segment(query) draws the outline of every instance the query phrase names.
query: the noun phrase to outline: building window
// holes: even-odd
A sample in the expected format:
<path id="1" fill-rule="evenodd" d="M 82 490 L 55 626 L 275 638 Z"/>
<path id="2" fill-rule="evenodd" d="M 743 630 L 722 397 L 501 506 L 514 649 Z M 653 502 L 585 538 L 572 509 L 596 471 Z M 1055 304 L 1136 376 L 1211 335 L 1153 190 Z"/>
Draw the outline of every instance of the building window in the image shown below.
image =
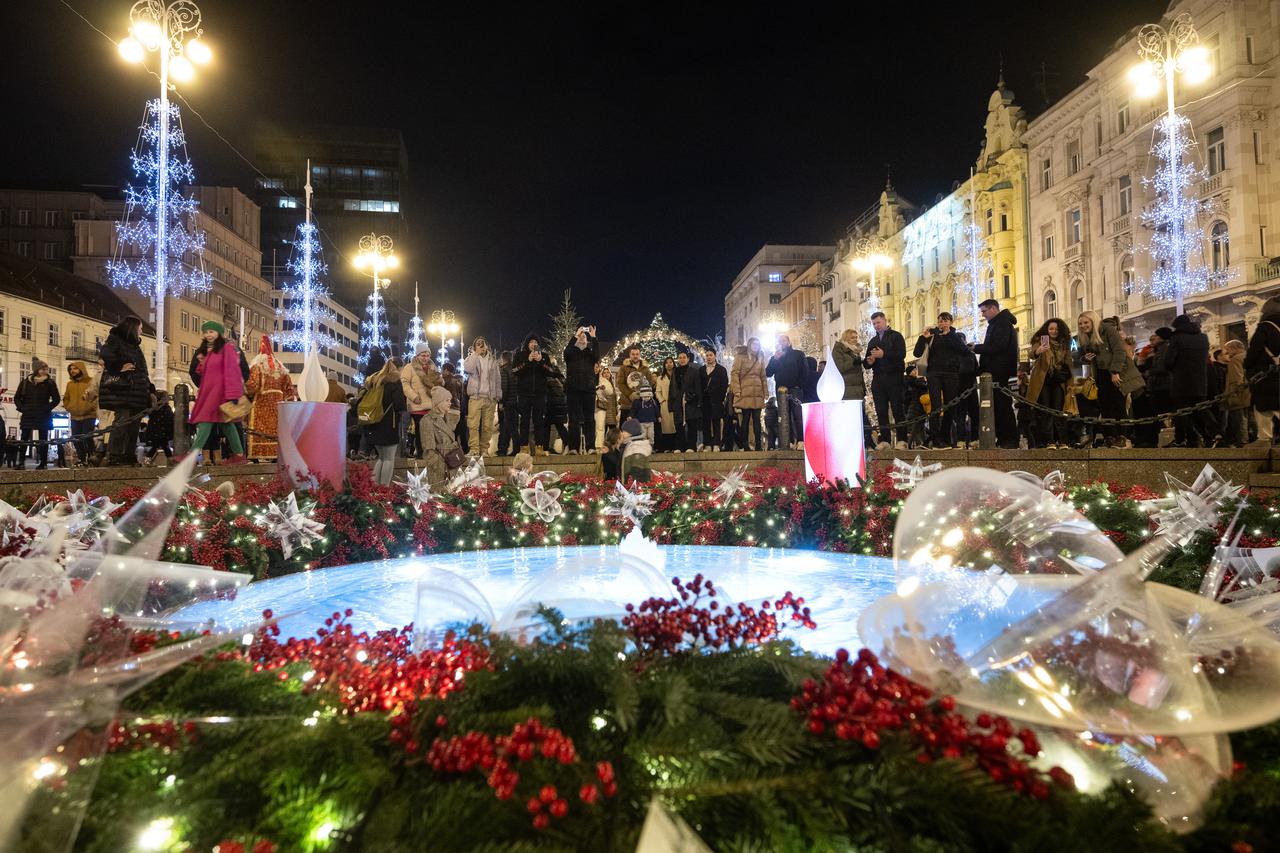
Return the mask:
<path id="1" fill-rule="evenodd" d="M 1011 276 L 1005 273 L 1002 277 L 1002 298 L 1009 299 L 1012 297 Z"/>
<path id="2" fill-rule="evenodd" d="M 1067 144 L 1068 174 L 1073 176 L 1081 170 L 1081 147 L 1078 139 Z"/>
<path id="3" fill-rule="evenodd" d="M 781 304 L 782 300 L 782 294 L 778 294 L 769 294 L 769 305 L 777 305 Z"/>
<path id="4" fill-rule="evenodd" d="M 297 200 L 290 197 L 282 196 L 277 199 L 277 204 L 279 208 L 290 209 L 295 209 L 299 206 Z"/>
<path id="5" fill-rule="evenodd" d="M 1133 294 L 1135 287 L 1134 262 L 1133 257 L 1130 255 L 1122 259 L 1120 272 L 1121 278 L 1121 292 L 1127 298 Z"/>
<path id="6" fill-rule="evenodd" d="M 1259 165 L 1263 165 L 1262 152 L 1262 132 L 1254 130 L 1252 134 L 1254 159 L 1255 164 Z M 1 209 L 0 214 L 4 214 Z"/>
<path id="7" fill-rule="evenodd" d="M 934 274 L 940 272 L 940 255 L 939 248 L 935 245 L 932 249 Z"/>
<path id="8" fill-rule="evenodd" d="M 1118 214 L 1122 216 L 1127 215 L 1130 211 L 1132 203 L 1132 186 L 1130 177 L 1125 175 L 1118 178 Z"/>
<path id="9" fill-rule="evenodd" d="M 1041 160 L 1041 178 L 1040 183 L 1042 191 L 1047 191 L 1052 185 L 1052 162 L 1051 158 L 1046 158 Z"/>
<path id="10" fill-rule="evenodd" d="M 284 183 L 282 179 L 276 178 L 267 178 L 261 177 L 257 179 L 257 184 L 260 188 L 267 189 L 284 189 Z"/>
<path id="11" fill-rule="evenodd" d="M 1126 133 L 1128 129 L 1130 121 L 1129 114 L 1129 105 L 1127 101 L 1121 104 L 1117 110 L 1117 134 L 1122 135 Z"/>
<path id="12" fill-rule="evenodd" d="M 954 234 L 949 238 L 949 246 L 950 264 L 956 264 L 956 238 Z"/>
<path id="13" fill-rule="evenodd" d="M 924 270 L 924 261 L 923 254 L 922 252 L 917 262 L 918 264 L 918 279 L 923 280 L 925 275 Z"/>
<path id="14" fill-rule="evenodd" d="M 1072 302 L 1075 309 L 1075 313 L 1077 317 L 1085 312 L 1087 307 L 1086 302 L 1085 289 L 1082 281 L 1078 280 L 1072 284 Z"/>
<path id="15" fill-rule="evenodd" d="M 78 350 L 83 348 L 83 335 L 81 331 L 77 330 L 71 332 L 71 347 Z"/>
<path id="16" fill-rule="evenodd" d="M 1046 260 L 1054 257 L 1054 238 L 1051 225 L 1044 225 L 1041 230 L 1042 254 L 1042 259 Z"/>
<path id="17" fill-rule="evenodd" d="M 344 210 L 349 211 L 399 213 L 399 202 L 394 200 L 343 199 Z"/>
<path id="18" fill-rule="evenodd" d="M 781 273 L 776 272 L 772 272 L 768 274 L 768 281 L 776 283 L 778 282 L 782 282 L 783 278 Z"/>
<path id="19" fill-rule="evenodd" d="M 1254 64 L 1255 60 L 1254 55 L 1254 41 L 1252 36 L 1246 36 L 1245 40 L 1246 54 L 1246 63 L 1250 65 Z"/>
<path id="20" fill-rule="evenodd" d="M 44 227 L 58 227 L 58 211 L 54 210 L 46 210 L 44 213 Z"/>
<path id="21" fill-rule="evenodd" d="M 22 316 L 20 323 L 20 336 L 22 340 L 34 341 L 33 331 L 34 323 L 33 318 L 26 316 Z"/>
<path id="22" fill-rule="evenodd" d="M 9 218 L 9 208 L 0 208 L 0 226 L 7 226 Z"/>
<path id="23" fill-rule="evenodd" d="M 1101 156 L 1103 149 L 1103 124 L 1101 118 L 1098 118 L 1095 122 L 1095 152 L 1096 156 Z"/>
<path id="24" fill-rule="evenodd" d="M 1207 138 L 1207 149 L 1208 171 L 1210 175 L 1217 175 L 1226 169 L 1224 129 L 1220 127 L 1209 132 Z"/>
<path id="25" fill-rule="evenodd" d="M 31 225 L 31 221 L 32 211 L 29 209 L 18 209 L 17 214 L 17 225 L 22 226 L 27 226 Z"/>
<path id="26" fill-rule="evenodd" d="M 181 360 L 185 363 L 190 361 L 189 350 L 189 344 L 180 344 L 180 356 Z"/>
<path id="27" fill-rule="evenodd" d="M 1212 267 L 1215 272 L 1222 272 L 1230 265 L 1228 229 L 1225 223 L 1217 220 L 1213 225 L 1211 231 L 1211 249 Z"/>
<path id="28" fill-rule="evenodd" d="M 0 335 L 5 334 L 5 327 L 6 313 L 4 309 L 0 309 Z"/>
<path id="29" fill-rule="evenodd" d="M 17 241 L 15 244 L 17 255 L 23 257 L 31 257 L 31 241 Z"/>
<path id="30" fill-rule="evenodd" d="M 56 260 L 58 257 L 58 244 L 54 242 L 46 242 L 42 244 L 42 257 L 46 260 Z"/>
<path id="31" fill-rule="evenodd" d="M 51 323 L 48 326 L 48 346 L 53 347 L 60 347 L 60 328 L 57 324 Z"/>
<path id="32" fill-rule="evenodd" d="M 1055 291 L 1050 290 L 1045 293 L 1045 317 L 1046 321 L 1057 317 L 1057 301 Z"/>
<path id="33" fill-rule="evenodd" d="M 986 229 L 986 235 L 991 236 L 993 232 L 993 228 L 994 212 L 992 208 L 987 208 L 985 213 Z"/>
<path id="34" fill-rule="evenodd" d="M 1209 62 L 1212 76 L 1217 76 L 1222 68 L 1221 55 L 1221 44 L 1219 34 L 1216 33 L 1204 39 L 1204 44 L 1208 51 L 1209 55 Z"/>
<path id="35" fill-rule="evenodd" d="M 1000 228 L 1001 232 L 1009 230 L 1009 219 L 1007 211 L 1002 211 L 1000 215 Z"/>
<path id="36" fill-rule="evenodd" d="M 1067 211 L 1066 227 L 1068 245 L 1073 246 L 1081 242 L 1082 236 L 1082 214 L 1080 206 Z"/>

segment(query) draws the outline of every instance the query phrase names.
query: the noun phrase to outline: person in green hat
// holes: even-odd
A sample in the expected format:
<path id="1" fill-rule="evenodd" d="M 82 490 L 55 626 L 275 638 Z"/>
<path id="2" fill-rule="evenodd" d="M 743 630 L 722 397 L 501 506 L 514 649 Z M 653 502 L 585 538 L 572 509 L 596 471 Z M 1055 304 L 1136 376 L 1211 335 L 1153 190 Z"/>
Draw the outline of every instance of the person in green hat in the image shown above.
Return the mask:
<path id="1" fill-rule="evenodd" d="M 236 346 L 225 339 L 225 328 L 218 322 L 211 320 L 202 325 L 203 340 L 196 352 L 199 388 L 196 400 L 188 420 L 196 426 L 196 436 L 192 448 L 193 452 L 205 448 L 215 426 L 219 426 L 233 454 L 226 460 L 227 464 L 243 464 L 247 462 L 239 433 L 234 424 L 227 422 L 221 410 L 222 404 L 227 402 L 246 401 L 244 382 L 240 368 L 240 358 Z"/>

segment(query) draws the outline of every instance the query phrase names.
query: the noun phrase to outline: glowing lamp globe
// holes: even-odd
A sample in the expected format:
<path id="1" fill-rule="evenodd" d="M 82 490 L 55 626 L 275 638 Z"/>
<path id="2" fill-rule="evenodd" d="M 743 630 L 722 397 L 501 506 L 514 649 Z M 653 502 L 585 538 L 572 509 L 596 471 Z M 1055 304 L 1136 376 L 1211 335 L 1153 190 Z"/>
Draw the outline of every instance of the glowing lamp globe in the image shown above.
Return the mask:
<path id="1" fill-rule="evenodd" d="M 1186 76 L 1187 81 L 1193 84 L 1201 83 L 1207 80 L 1212 73 L 1212 69 L 1207 48 L 1198 45 L 1184 50 L 1179 60 L 1180 68 Z"/>
<path id="2" fill-rule="evenodd" d="M 133 63 L 141 62 L 145 55 L 145 49 L 139 41 L 132 37 L 128 37 L 121 41 L 118 47 L 121 57 L 127 61 Z"/>
<path id="3" fill-rule="evenodd" d="M 844 400 L 845 382 L 828 347 L 826 357 L 826 365 L 817 383 L 818 402 L 803 404 L 804 433 L 804 449 L 807 479 L 816 479 L 833 483 L 841 479 L 854 484 L 866 479 L 866 466 L 863 426 L 863 400 Z"/>
<path id="4" fill-rule="evenodd" d="M 178 56 L 173 58 L 170 64 L 170 74 L 177 80 L 181 82 L 187 82 L 193 79 L 195 75 L 195 70 L 190 60 L 183 56 Z"/>
<path id="5" fill-rule="evenodd" d="M 206 64 L 212 60 L 212 51 L 205 43 L 198 39 L 193 39 L 185 45 L 184 51 L 187 57 L 193 62 L 200 64 Z"/>
<path id="6" fill-rule="evenodd" d="M 155 23 L 147 21 L 140 21 L 133 24 L 130 31 L 133 38 L 149 49 L 155 49 L 159 46 L 162 39 L 162 33 L 160 27 Z"/>

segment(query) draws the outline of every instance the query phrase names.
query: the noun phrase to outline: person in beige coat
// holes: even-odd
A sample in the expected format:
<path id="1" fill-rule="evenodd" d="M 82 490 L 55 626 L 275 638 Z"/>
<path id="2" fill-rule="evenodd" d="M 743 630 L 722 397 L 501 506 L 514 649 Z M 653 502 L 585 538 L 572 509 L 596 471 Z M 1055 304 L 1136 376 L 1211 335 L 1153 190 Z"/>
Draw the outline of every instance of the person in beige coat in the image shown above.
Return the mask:
<path id="1" fill-rule="evenodd" d="M 738 417 L 738 441 L 744 448 L 751 449 L 750 430 L 755 434 L 755 450 L 763 450 L 760 416 L 768 395 L 766 372 L 766 362 L 759 339 L 752 336 L 745 346 L 737 347 L 730 377 L 730 388 L 733 398 L 734 410 Z"/>
<path id="2" fill-rule="evenodd" d="M 628 351 L 627 356 L 620 365 L 615 383 L 618 392 L 619 418 L 619 424 L 630 416 L 632 397 L 636 390 L 636 386 L 632 386 L 629 381 L 632 373 L 639 372 L 647 379 L 651 387 L 656 386 L 656 380 L 647 363 L 642 359 L 640 348 L 633 345 Z"/>
<path id="3" fill-rule="evenodd" d="M 442 380 L 432 360 L 431 345 L 421 342 L 416 348 L 414 357 L 400 372 L 400 379 L 406 402 L 406 410 L 412 420 L 412 434 L 410 438 L 408 451 L 410 455 L 420 459 L 423 453 L 423 444 L 421 439 L 422 417 L 432 409 L 431 392 L 434 388 L 442 386 Z"/>

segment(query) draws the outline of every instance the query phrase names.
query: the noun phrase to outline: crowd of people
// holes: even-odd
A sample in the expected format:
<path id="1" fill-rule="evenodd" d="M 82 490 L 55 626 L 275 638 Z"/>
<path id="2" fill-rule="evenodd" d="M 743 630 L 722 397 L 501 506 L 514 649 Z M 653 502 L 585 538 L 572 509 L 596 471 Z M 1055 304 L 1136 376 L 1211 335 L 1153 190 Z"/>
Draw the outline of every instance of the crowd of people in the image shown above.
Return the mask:
<path id="1" fill-rule="evenodd" d="M 992 298 L 978 307 L 986 321 L 982 341 L 968 341 L 945 311 L 910 346 L 881 311 L 872 315 L 872 333 L 864 346 L 857 331 L 847 329 L 831 349 L 832 364 L 844 380 L 844 399 L 867 399 L 865 433 L 868 448 L 977 448 L 979 434 L 978 376 L 992 376 L 995 441 L 1000 448 L 1167 447 L 1238 447 L 1253 442 L 1270 446 L 1280 405 L 1280 307 L 1279 296 L 1267 302 L 1251 339 L 1213 347 L 1192 316 L 1180 315 L 1141 344 L 1123 333 L 1118 320 L 1086 310 L 1072 325 L 1062 317 L 1045 320 L 1021 349 L 1015 316 Z M 437 483 L 472 456 L 560 453 L 599 454 L 605 473 L 621 470 L 623 458 L 669 453 L 803 447 L 802 403 L 817 401 L 818 378 L 826 366 L 781 335 L 768 353 L 756 337 L 735 348 L 727 367 L 714 347 L 682 351 L 651 364 L 634 345 L 612 361 L 601 355 L 595 327 L 582 326 L 563 351 L 547 352 L 536 335 L 512 352 L 495 352 L 483 337 L 476 338 L 460 365 L 436 362 L 430 345 L 422 344 L 408 360 L 373 351 L 359 395 L 346 394 L 331 380 L 329 402 L 347 402 L 350 455 L 372 462 L 377 480 L 389 483 L 398 457 L 421 459 Z M 151 385 L 141 346 L 141 321 L 131 317 L 112 329 L 101 349 L 96 376 L 79 360 L 67 364 L 67 384 L 61 393 L 48 365 L 37 359 L 13 396 L 20 415 L 20 440 L 4 446 L 6 464 L 21 468 L 31 448 L 39 469 L 48 467 L 51 446 L 62 464 L 133 465 L 173 456 L 174 413 L 167 394 Z M 191 451 L 231 463 L 275 458 L 275 406 L 297 396 L 286 368 L 275 359 L 266 336 L 252 362 L 216 321 L 208 321 L 188 371 L 196 392 L 188 419 Z M 70 439 L 63 445 L 48 441 L 53 411 L 60 407 L 69 415 Z"/>

